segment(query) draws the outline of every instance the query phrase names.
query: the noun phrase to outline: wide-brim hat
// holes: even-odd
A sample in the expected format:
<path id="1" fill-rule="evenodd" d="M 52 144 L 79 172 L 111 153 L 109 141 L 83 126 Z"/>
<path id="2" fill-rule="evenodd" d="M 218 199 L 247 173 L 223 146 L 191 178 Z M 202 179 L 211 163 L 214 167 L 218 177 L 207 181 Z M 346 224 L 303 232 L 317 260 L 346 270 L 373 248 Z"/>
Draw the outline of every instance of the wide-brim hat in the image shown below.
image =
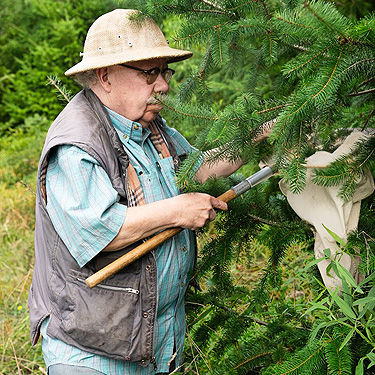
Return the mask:
<path id="1" fill-rule="evenodd" d="M 95 69 L 124 63 L 147 60 L 158 58 L 165 58 L 168 63 L 180 61 L 188 58 L 192 56 L 192 52 L 169 47 L 169 45 L 158 25 L 150 18 L 145 18 L 141 20 L 134 20 L 129 16 L 134 16 L 137 10 L 125 9 L 116 9 L 99 17 L 88 30 L 85 42 L 81 61 L 66 71 L 64 75 L 69 76 L 82 72 Z"/>

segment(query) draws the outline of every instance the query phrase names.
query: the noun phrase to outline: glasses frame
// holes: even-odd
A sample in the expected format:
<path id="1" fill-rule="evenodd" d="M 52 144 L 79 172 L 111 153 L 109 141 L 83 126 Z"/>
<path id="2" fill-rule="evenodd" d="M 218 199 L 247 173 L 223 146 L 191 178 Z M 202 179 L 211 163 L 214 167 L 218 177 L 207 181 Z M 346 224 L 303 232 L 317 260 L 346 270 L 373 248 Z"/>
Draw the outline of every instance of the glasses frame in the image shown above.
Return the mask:
<path id="1" fill-rule="evenodd" d="M 175 70 L 174 70 L 170 68 L 166 68 L 162 70 L 158 67 L 155 67 L 148 70 L 146 70 L 136 67 L 125 64 L 118 64 L 121 66 L 138 71 L 142 72 L 143 73 L 147 76 L 147 83 L 149 84 L 153 84 L 156 80 L 160 73 L 161 74 L 164 80 L 168 83 L 173 75 L 175 74 Z"/>

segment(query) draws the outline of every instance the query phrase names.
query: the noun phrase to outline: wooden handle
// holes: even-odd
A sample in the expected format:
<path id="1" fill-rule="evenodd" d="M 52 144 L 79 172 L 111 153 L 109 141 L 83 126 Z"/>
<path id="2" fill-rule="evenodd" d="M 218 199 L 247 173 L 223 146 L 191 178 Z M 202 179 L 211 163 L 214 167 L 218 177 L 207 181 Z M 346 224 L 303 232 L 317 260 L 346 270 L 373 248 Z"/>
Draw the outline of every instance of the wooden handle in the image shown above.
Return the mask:
<path id="1" fill-rule="evenodd" d="M 159 233 L 124 255 L 117 259 L 86 279 L 86 285 L 91 288 L 92 288 L 116 273 L 122 269 L 140 258 L 152 250 L 177 234 L 181 232 L 184 228 L 170 228 Z M 236 193 L 231 189 L 218 197 L 221 201 L 228 202 L 236 197 Z"/>
<path id="2" fill-rule="evenodd" d="M 236 194 L 234 190 L 230 189 L 224 193 L 216 198 L 223 201 L 227 203 L 228 202 L 235 198 L 236 198 Z"/>
<path id="3" fill-rule="evenodd" d="M 97 272 L 86 279 L 86 285 L 91 288 L 92 288 L 116 273 L 122 269 L 140 258 L 158 246 L 177 234 L 183 230 L 183 228 L 170 228 L 159 233 L 132 250 L 122 256 L 106 266 Z"/>

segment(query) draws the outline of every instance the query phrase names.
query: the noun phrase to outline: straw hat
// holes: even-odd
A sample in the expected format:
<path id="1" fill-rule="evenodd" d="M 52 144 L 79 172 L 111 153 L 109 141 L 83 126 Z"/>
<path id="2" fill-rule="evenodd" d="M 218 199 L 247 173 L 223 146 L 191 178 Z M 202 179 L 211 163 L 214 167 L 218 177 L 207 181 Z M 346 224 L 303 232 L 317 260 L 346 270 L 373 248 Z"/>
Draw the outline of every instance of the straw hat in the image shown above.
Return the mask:
<path id="1" fill-rule="evenodd" d="M 69 76 L 82 72 L 98 68 L 136 61 L 140 61 L 158 58 L 166 58 L 168 63 L 180 61 L 189 58 L 193 54 L 189 51 L 181 50 L 169 47 L 168 43 L 159 27 L 150 17 L 145 19 L 140 23 L 130 19 L 128 17 L 139 11 L 126 9 L 116 9 L 99 17 L 92 25 L 88 31 L 84 46 L 82 61 L 75 65 L 64 73 Z"/>

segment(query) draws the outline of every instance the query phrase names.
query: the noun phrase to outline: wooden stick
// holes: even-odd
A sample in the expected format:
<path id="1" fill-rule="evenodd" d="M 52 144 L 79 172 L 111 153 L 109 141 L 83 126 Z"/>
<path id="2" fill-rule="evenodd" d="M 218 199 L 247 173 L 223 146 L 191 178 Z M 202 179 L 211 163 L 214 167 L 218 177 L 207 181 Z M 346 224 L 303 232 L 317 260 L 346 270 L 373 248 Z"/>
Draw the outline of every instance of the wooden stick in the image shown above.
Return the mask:
<path id="1" fill-rule="evenodd" d="M 159 233 L 132 250 L 122 256 L 106 266 L 97 272 L 86 279 L 86 285 L 91 288 L 92 288 L 116 273 L 123 268 L 137 260 L 150 251 L 182 231 L 184 228 L 170 228 Z"/>

